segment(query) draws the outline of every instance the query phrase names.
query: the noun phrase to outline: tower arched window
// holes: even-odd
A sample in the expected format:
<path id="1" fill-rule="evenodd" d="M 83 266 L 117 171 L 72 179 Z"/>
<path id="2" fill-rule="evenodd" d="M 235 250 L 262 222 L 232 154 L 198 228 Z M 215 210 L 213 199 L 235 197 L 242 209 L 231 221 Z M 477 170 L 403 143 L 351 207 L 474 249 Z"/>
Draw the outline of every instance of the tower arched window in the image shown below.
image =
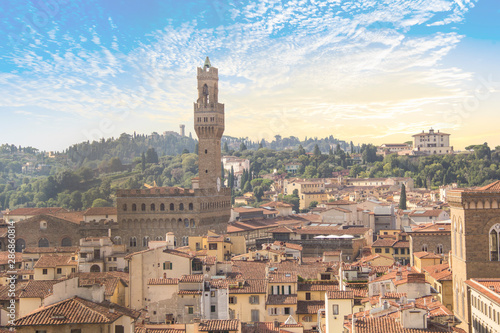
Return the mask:
<path id="1" fill-rule="evenodd" d="M 143 237 L 143 240 L 142 245 L 143 247 L 147 247 L 149 243 L 150 238 L 148 237 L 150 236 L 147 236 Z"/>
<path id="2" fill-rule="evenodd" d="M 184 205 L 185 204 L 181 203 L 179 205 L 179 210 L 182 210 L 180 211 L 184 210 Z"/>
<path id="3" fill-rule="evenodd" d="M 193 207 L 194 209 L 193 203 L 189 203 L 189 210 L 193 210 Z"/>
<path id="4" fill-rule="evenodd" d="M 165 206 L 162 202 L 162 204 L 160 204 L 160 211 L 164 211 L 165 210 Z"/>
<path id="5" fill-rule="evenodd" d="M 172 202 L 170 205 L 170 211 L 174 211 L 174 205 Z"/>
<path id="6" fill-rule="evenodd" d="M 490 261 L 500 261 L 500 223 L 497 223 L 490 229 L 489 234 L 489 243 Z"/>
<path id="7" fill-rule="evenodd" d="M 190 224 L 188 219 L 186 219 L 188 218 L 184 219 L 184 222 L 185 228 L 189 228 Z"/>
<path id="8" fill-rule="evenodd" d="M 153 211 L 155 211 L 155 207 L 156 208 L 154 203 L 153 202 L 150 206 L 150 210 Z"/>
<path id="9" fill-rule="evenodd" d="M 460 258 L 463 258 L 462 243 L 463 236 L 462 231 L 463 231 L 462 226 L 462 222 L 460 218 L 459 220 L 459 230 L 458 234 L 459 240 L 459 246 L 458 250 L 459 252 Z"/>
<path id="10" fill-rule="evenodd" d="M 428 250 L 428 245 L 427 244 L 423 244 L 422 247 L 422 251 L 423 251 L 427 252 Z"/>
<path id="11" fill-rule="evenodd" d="M 61 246 L 64 247 L 70 247 L 72 246 L 72 242 L 71 238 L 67 237 L 66 237 L 61 240 Z"/>
<path id="12" fill-rule="evenodd" d="M 135 236 L 130 238 L 130 242 L 129 243 L 130 247 L 136 247 L 137 245 L 137 240 Z"/>
<path id="13" fill-rule="evenodd" d="M 122 211 L 127 211 L 127 204 L 123 204 L 122 209 L 124 210 Z"/>
<path id="14" fill-rule="evenodd" d="M 137 209 L 137 207 L 135 203 L 133 204 L 132 205 L 132 211 L 136 211 Z"/>
<path id="15" fill-rule="evenodd" d="M 49 247 L 49 241 L 45 238 L 41 238 L 38 243 L 38 247 Z"/>
<path id="16" fill-rule="evenodd" d="M 442 244 L 438 244 L 437 246 L 436 253 L 438 254 L 442 254 L 443 252 L 443 246 Z"/>
<path id="17" fill-rule="evenodd" d="M 119 245 L 123 244 L 122 243 L 122 240 L 120 236 L 115 236 L 114 239 L 114 244 Z"/>
<path id="18" fill-rule="evenodd" d="M 146 211 L 146 204 L 144 203 L 142 204 L 141 205 L 141 211 Z"/>

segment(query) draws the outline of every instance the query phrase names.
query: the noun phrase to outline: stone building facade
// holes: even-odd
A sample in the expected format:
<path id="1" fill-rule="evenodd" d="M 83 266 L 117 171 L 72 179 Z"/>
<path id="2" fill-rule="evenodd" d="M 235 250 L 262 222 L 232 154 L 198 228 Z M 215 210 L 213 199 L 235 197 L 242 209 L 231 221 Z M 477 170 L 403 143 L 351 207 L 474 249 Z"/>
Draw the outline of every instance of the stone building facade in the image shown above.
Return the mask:
<path id="1" fill-rule="evenodd" d="M 230 198 L 230 189 L 221 186 L 221 138 L 224 131 L 224 105 L 218 102 L 218 69 L 211 66 L 208 56 L 203 67 L 197 69 L 198 91 L 198 98 L 194 106 L 194 120 L 195 128 L 199 141 L 198 159 L 199 169 L 199 177 L 192 179 L 192 189 L 159 187 L 147 189 L 131 190 L 118 190 L 116 194 L 119 229 L 112 234 L 112 239 L 123 242 L 131 252 L 147 248 L 148 242 L 152 240 L 163 240 L 167 232 L 173 232 L 176 237 L 176 246 L 188 245 L 188 236 L 197 236 L 207 234 L 208 230 L 213 230 L 217 233 L 225 233 L 230 216 L 231 203 Z"/>
<path id="2" fill-rule="evenodd" d="M 476 189 L 450 191 L 448 198 L 451 208 L 452 227 L 451 232 L 451 264 L 453 277 L 454 299 L 454 313 L 462 322 L 461 327 L 472 333 L 469 313 L 470 305 L 470 298 L 465 282 L 472 278 L 494 278 L 500 276 L 500 260 L 499 256 L 500 246 L 500 180 L 489 185 Z"/>

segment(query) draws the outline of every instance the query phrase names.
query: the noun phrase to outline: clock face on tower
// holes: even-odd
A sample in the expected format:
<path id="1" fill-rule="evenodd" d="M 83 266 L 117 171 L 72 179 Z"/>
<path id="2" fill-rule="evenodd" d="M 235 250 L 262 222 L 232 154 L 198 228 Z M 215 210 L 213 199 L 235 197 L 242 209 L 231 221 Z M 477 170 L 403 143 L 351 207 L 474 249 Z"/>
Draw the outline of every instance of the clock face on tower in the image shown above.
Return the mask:
<path id="1" fill-rule="evenodd" d="M 221 185 L 221 181 L 219 176 L 217 179 L 217 191 L 221 192 L 220 191 Z"/>

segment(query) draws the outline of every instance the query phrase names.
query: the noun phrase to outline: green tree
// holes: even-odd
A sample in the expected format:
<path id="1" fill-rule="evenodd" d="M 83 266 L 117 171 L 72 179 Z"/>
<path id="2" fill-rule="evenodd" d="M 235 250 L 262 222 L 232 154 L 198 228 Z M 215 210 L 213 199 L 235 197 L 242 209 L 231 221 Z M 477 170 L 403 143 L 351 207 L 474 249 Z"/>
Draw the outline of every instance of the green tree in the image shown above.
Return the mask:
<path id="1" fill-rule="evenodd" d="M 142 172 L 144 172 L 146 167 L 146 159 L 145 154 L 146 153 L 142 152 L 141 157 L 141 166 Z"/>
<path id="2" fill-rule="evenodd" d="M 158 163 L 158 154 L 157 154 L 155 149 L 153 148 L 149 148 L 146 152 L 146 162 L 149 163 Z"/>
<path id="3" fill-rule="evenodd" d="M 311 209 L 317 207 L 318 203 L 318 201 L 311 201 L 309 205 L 309 209 Z"/>
<path id="4" fill-rule="evenodd" d="M 116 157 L 112 157 L 109 163 L 109 171 L 112 172 L 117 172 L 122 171 L 123 166 L 122 165 L 120 158 Z"/>
<path id="5" fill-rule="evenodd" d="M 247 148 L 247 147 L 244 142 L 241 142 L 239 149 L 241 153 L 242 152 L 248 149 Z"/>
<path id="6" fill-rule="evenodd" d="M 406 201 L 406 189 L 404 184 L 402 184 L 401 189 L 399 205 L 399 209 L 404 210 L 408 209 L 407 208 Z"/>
<path id="7" fill-rule="evenodd" d="M 224 142 L 223 148 L 223 152 L 227 154 L 229 151 L 228 145 L 227 142 Z"/>
<path id="8" fill-rule="evenodd" d="M 97 198 L 99 199 L 95 199 L 92 204 L 92 207 L 108 207 L 110 206 L 108 202 L 109 201 L 103 200 L 105 199 Z"/>
<path id="9" fill-rule="evenodd" d="M 257 201 L 257 202 L 261 202 L 264 194 L 264 190 L 262 186 L 257 186 L 253 188 L 254 192 L 254 195 Z"/>

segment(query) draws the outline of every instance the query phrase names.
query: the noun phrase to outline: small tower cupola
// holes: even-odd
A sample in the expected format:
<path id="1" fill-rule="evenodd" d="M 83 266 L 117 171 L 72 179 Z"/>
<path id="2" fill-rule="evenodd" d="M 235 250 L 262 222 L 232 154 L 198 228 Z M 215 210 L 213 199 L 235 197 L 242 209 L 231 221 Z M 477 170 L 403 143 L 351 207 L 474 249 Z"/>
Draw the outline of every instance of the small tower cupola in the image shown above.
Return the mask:
<path id="1" fill-rule="evenodd" d="M 208 56 L 207 55 L 204 65 L 204 70 L 208 70 L 211 66 L 210 61 Z"/>

